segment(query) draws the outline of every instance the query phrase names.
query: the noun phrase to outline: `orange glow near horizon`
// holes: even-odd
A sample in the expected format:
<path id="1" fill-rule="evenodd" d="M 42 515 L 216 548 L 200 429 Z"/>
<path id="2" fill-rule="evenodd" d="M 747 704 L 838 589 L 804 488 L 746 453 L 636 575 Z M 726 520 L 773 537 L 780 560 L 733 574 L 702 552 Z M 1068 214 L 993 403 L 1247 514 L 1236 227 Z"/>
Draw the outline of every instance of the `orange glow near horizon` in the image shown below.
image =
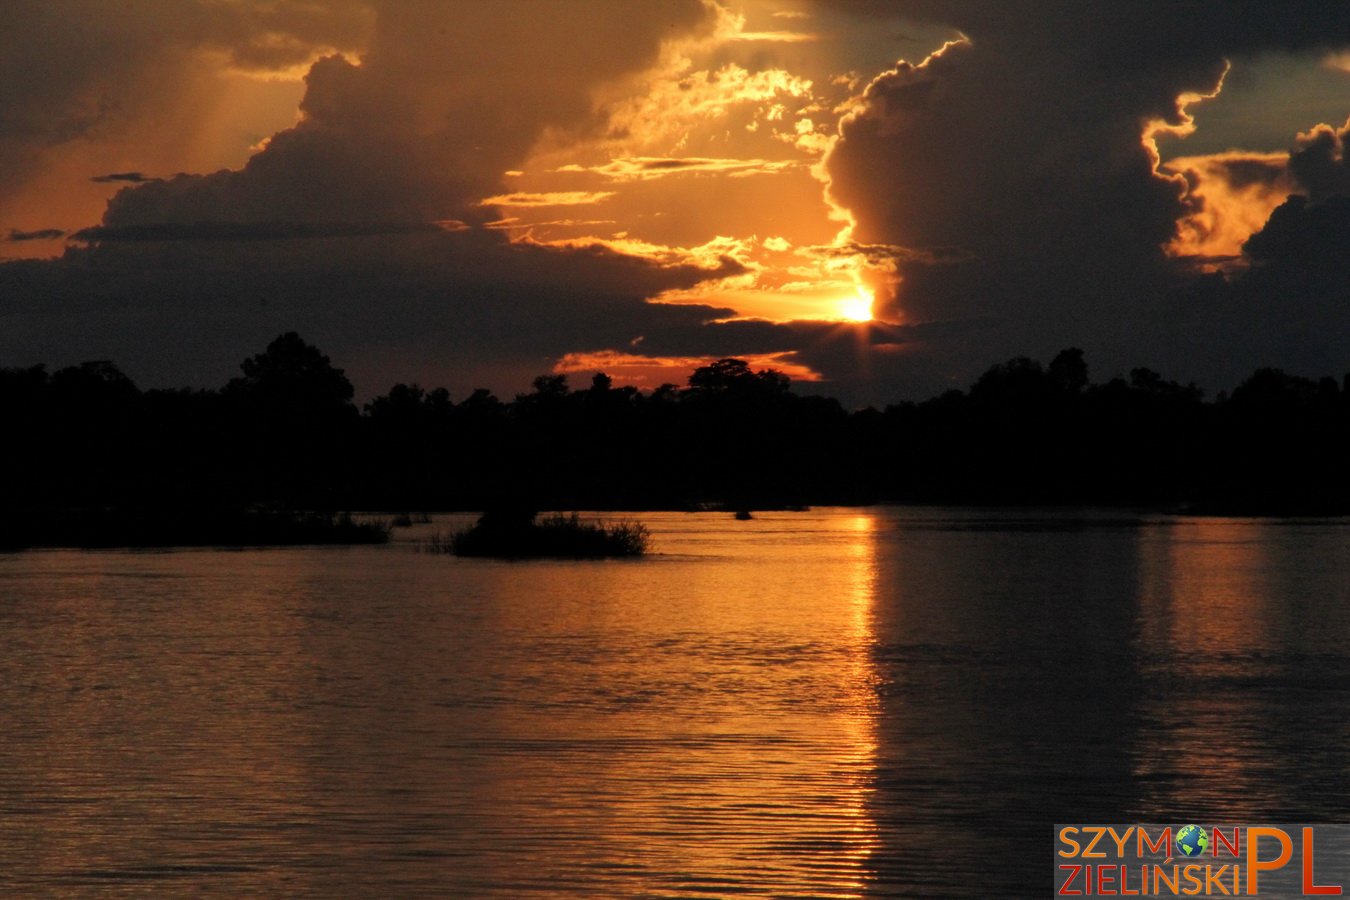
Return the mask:
<path id="1" fill-rule="evenodd" d="M 716 357 L 679 357 L 651 356 L 611 350 L 567 354 L 554 365 L 553 372 L 557 374 L 589 374 L 602 372 L 610 376 L 616 385 L 636 387 L 645 390 L 655 389 L 663 384 L 685 385 L 695 369 L 713 363 Z M 807 365 L 796 360 L 794 353 L 737 354 L 736 358 L 744 359 L 754 370 L 771 369 L 781 372 L 796 382 L 819 382 L 822 376 Z"/>

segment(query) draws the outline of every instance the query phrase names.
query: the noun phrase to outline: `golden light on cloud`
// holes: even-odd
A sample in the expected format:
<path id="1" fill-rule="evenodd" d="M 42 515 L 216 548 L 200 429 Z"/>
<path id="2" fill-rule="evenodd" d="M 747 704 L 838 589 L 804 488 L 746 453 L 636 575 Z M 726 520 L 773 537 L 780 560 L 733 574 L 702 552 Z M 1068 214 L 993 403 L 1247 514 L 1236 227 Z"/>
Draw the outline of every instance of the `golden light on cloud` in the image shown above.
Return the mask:
<path id="1" fill-rule="evenodd" d="M 708 272 L 705 281 L 646 298 L 654 304 L 700 306 L 716 310 L 716 321 L 743 320 L 863 323 L 874 320 L 875 290 L 894 278 L 894 263 L 851 244 L 848 213 L 833 207 L 826 198 L 823 160 L 836 139 L 840 105 L 850 96 L 852 80 L 836 78 L 822 66 L 805 69 L 759 58 L 769 44 L 797 45 L 806 59 L 816 52 L 812 29 L 771 19 L 768 9 L 741 13 L 721 6 L 715 33 L 669 43 L 653 68 L 604 87 L 594 99 L 605 126 L 589 133 L 548 133 L 510 175 L 512 191 L 487 198 L 482 205 L 504 207 L 503 218 L 489 226 L 509 234 L 515 242 L 573 250 L 595 249 L 637 257 L 663 267 L 690 267 Z M 560 216 L 543 208 L 605 202 L 605 219 Z"/>
<path id="2" fill-rule="evenodd" d="M 479 202 L 480 206 L 534 207 L 585 205 L 600 203 L 614 196 L 614 192 L 603 192 L 572 191 L 568 192 L 519 192 L 495 195 L 485 198 Z"/>
<path id="3" fill-rule="evenodd" d="M 1226 77 L 1231 70 L 1231 63 L 1226 61 L 1223 70 L 1211 92 L 1184 92 L 1177 97 L 1175 103 L 1175 121 L 1158 118 L 1145 123 L 1141 136 L 1141 143 L 1149 155 L 1155 173 L 1163 178 L 1172 179 L 1176 177 L 1161 171 L 1162 158 L 1158 146 L 1158 139 L 1161 134 L 1177 138 L 1184 138 L 1195 132 L 1197 126 L 1193 115 L 1189 109 L 1192 105 L 1217 98 L 1222 91 Z"/>
<path id="4" fill-rule="evenodd" d="M 1326 67 L 1350 73 L 1350 51 L 1328 55 L 1324 60 Z"/>
<path id="5" fill-rule="evenodd" d="M 698 247 L 682 247 L 663 245 L 635 238 L 623 233 L 607 238 L 589 236 L 576 238 L 542 239 L 528 232 L 513 239 L 519 242 L 548 247 L 572 249 L 602 249 L 628 256 L 639 257 L 663 266 L 690 266 L 715 271 L 723 268 L 729 259 L 741 264 L 747 249 L 746 242 L 720 236 Z"/>
<path id="6" fill-rule="evenodd" d="M 738 41 L 763 42 L 802 43 L 820 40 L 820 35 L 805 32 L 781 31 L 742 32 L 736 33 L 731 39 Z"/>
<path id="7" fill-rule="evenodd" d="M 1188 186 L 1186 198 L 1190 211 L 1178 221 L 1176 235 L 1166 249 L 1170 255 L 1209 258 L 1237 257 L 1241 253 L 1243 243 L 1264 225 L 1271 213 L 1297 189 L 1287 171 L 1288 153 L 1231 152 L 1169 160 L 1162 169 L 1167 172 L 1181 174 Z"/>
<path id="8" fill-rule="evenodd" d="M 684 174 L 722 174 L 731 177 L 746 177 L 759 174 L 774 174 L 805 165 L 801 160 L 724 159 L 696 157 L 637 157 L 617 157 L 604 164 L 586 167 L 576 164 L 569 164 L 553 170 L 559 173 L 593 173 L 615 181 L 646 180 Z"/>

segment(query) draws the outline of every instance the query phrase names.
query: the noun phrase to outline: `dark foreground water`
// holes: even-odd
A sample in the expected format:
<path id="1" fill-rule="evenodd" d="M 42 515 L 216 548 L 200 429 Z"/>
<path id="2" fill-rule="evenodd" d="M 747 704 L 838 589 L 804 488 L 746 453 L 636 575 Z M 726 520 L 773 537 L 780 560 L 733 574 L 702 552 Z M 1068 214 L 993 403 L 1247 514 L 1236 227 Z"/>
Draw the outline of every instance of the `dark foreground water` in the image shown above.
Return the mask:
<path id="1" fill-rule="evenodd" d="M 0 557 L 0 892 L 9 894 L 244 895 L 1031 897 L 1050 894 L 1054 822 L 1350 820 L 1350 526 L 1343 520 L 1297 522 L 911 510 L 830 510 L 762 515 L 745 524 L 723 514 L 646 514 L 660 554 L 642 561 L 497 563 L 415 553 L 424 525 L 390 547 L 168 552 L 32 552 Z"/>

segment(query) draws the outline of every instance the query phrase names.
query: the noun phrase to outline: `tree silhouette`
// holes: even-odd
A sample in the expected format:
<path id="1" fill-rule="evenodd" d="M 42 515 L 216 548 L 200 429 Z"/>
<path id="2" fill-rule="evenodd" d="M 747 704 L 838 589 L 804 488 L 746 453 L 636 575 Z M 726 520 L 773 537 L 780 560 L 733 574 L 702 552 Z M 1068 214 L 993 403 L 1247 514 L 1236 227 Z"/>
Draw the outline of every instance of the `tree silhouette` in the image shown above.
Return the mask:
<path id="1" fill-rule="evenodd" d="M 1342 459 L 1350 438 L 1350 392 L 1335 378 L 1313 379 L 1265 368 L 1215 400 L 1144 367 L 1093 385 L 1082 350 L 1067 348 L 1045 365 L 1023 356 L 990 367 L 967 391 L 953 390 L 928 400 L 849 412 L 830 398 L 801 395 L 783 374 L 728 357 L 695 369 L 684 388 L 666 384 L 646 394 L 595 372 L 584 389 L 573 391 L 560 372 L 539 376 L 531 391 L 505 403 L 481 388 L 456 403 L 445 389 L 398 383 L 357 411 L 351 382 L 318 348 L 287 332 L 241 363 L 241 374 L 219 390 L 141 390 L 111 362 L 99 361 L 63 368 L 0 369 L 0 406 L 9 439 L 0 443 L 0 464 L 13 475 L 0 484 L 0 543 L 21 544 L 36 534 L 60 534 L 62 522 L 84 523 L 81 541 L 109 540 L 100 530 L 142 535 L 193 534 L 200 540 L 230 531 L 202 524 L 208 517 L 294 540 L 300 532 L 247 519 L 252 508 L 329 512 L 345 509 L 468 509 L 687 508 L 716 503 L 730 509 L 875 501 L 994 504 L 1100 504 L 1250 513 L 1350 512 L 1350 470 Z"/>
<path id="2" fill-rule="evenodd" d="M 261 486 L 263 499 L 291 504 L 328 505 L 349 477 L 343 446 L 354 438 L 360 414 L 352 403 L 354 388 L 341 369 L 334 367 L 328 357 L 294 332 L 286 332 L 271 342 L 263 352 L 241 362 L 243 376 L 229 381 L 224 391 L 234 414 L 233 432 L 239 456 L 247 462 L 245 479 Z"/>
<path id="3" fill-rule="evenodd" d="M 287 412 L 322 414 L 348 410 L 354 395 L 354 388 L 342 370 L 332 366 L 329 358 L 294 332 L 286 332 L 271 342 L 264 352 L 244 360 L 240 367 L 244 375 L 229 382 L 225 391 L 246 397 L 251 401 Z"/>

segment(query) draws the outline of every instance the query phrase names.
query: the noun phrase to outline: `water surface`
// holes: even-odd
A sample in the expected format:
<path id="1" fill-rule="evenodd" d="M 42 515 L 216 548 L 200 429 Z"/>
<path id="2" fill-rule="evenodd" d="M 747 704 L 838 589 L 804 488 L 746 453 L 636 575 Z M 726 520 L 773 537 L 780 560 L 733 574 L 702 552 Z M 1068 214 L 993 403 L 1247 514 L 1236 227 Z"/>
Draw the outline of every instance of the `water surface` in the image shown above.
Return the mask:
<path id="1" fill-rule="evenodd" d="M 749 523 L 721 514 L 645 514 L 658 554 L 639 561 L 501 563 L 416 553 L 417 541 L 456 518 L 403 532 L 391 547 L 145 552 L 39 551 L 0 557 L 0 891 L 16 893 L 529 896 L 1046 896 L 1054 821 L 1350 821 L 1350 543 L 1347 522 L 869 509 L 759 514 Z"/>

